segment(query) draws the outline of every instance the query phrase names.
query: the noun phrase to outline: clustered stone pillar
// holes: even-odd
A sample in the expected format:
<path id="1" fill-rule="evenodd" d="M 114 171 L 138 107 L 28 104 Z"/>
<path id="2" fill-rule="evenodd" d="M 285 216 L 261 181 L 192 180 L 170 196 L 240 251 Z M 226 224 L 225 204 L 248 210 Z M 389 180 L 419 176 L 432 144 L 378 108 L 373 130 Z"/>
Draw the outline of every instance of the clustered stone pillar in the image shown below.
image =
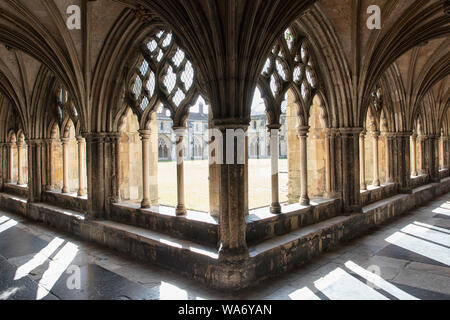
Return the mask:
<path id="1" fill-rule="evenodd" d="M 400 193 L 411 193 L 411 172 L 410 165 L 411 167 L 410 151 L 411 147 L 410 146 L 412 132 L 396 132 L 397 141 L 396 154 L 397 159 L 396 164 L 397 168 L 396 173 L 397 171 L 396 178 Z"/>
<path id="2" fill-rule="evenodd" d="M 361 165 L 360 172 L 360 185 L 361 183 L 360 189 L 363 190 L 367 190 L 366 180 L 365 171 L 365 139 L 366 131 L 364 130 L 360 135 L 360 167 Z"/>
<path id="3" fill-rule="evenodd" d="M 41 201 L 42 187 L 42 177 L 41 173 L 42 171 L 41 167 L 42 163 L 42 151 L 43 141 L 39 139 L 31 139 L 27 140 L 28 152 L 28 163 L 29 167 L 28 172 L 28 178 L 29 192 L 28 201 L 32 203 L 36 203 Z"/>
<path id="4" fill-rule="evenodd" d="M 214 123 L 214 127 L 221 131 L 223 138 L 222 153 L 224 161 L 220 165 L 220 181 L 219 185 L 220 203 L 220 240 L 221 246 L 219 252 L 219 258 L 221 261 L 234 262 L 240 262 L 249 256 L 246 238 L 246 217 L 248 213 L 248 199 L 247 184 L 248 186 L 247 165 L 245 159 L 246 155 L 244 151 L 244 159 L 238 150 L 242 150 L 242 142 L 234 135 L 227 135 L 227 130 L 235 132 L 241 130 L 247 131 L 249 124 L 224 124 L 220 121 L 216 120 Z"/>
<path id="5" fill-rule="evenodd" d="M 151 130 L 139 130 L 140 137 L 142 141 L 142 169 L 143 181 L 143 199 L 141 205 L 142 208 L 151 208 L 150 195 L 150 151 L 150 146 Z"/>
<path id="6" fill-rule="evenodd" d="M 85 141 L 83 137 L 79 136 L 78 138 L 77 136 L 78 152 L 78 171 L 79 185 L 78 196 L 82 197 L 86 195 L 86 191 L 84 170 L 84 166 L 83 166 L 85 155 L 84 156 L 85 148 Z"/>
<path id="7" fill-rule="evenodd" d="M 428 150 L 429 156 L 429 160 L 430 178 L 432 182 L 440 182 L 439 160 L 439 136 L 437 135 L 430 135 L 429 138 L 429 146 Z"/>
<path id="8" fill-rule="evenodd" d="M 329 136 L 329 131 L 327 128 L 325 135 L 325 186 L 325 197 L 329 197 L 329 196 L 331 192 L 331 161 L 330 157 L 331 149 L 331 144 Z"/>
<path id="9" fill-rule="evenodd" d="M 54 185 L 54 181 L 53 160 L 53 149 L 54 139 L 50 138 L 50 139 L 45 140 L 46 151 L 47 161 L 47 183 L 45 189 L 48 191 L 52 190 L 52 189 Z"/>
<path id="10" fill-rule="evenodd" d="M 335 128 L 328 128 L 325 130 L 326 136 L 326 190 L 326 198 L 339 198 L 341 189 L 341 171 L 338 167 L 338 164 L 341 163 L 342 156 L 340 150 L 340 133 L 339 129 Z"/>
<path id="11" fill-rule="evenodd" d="M 395 182 L 394 181 L 394 149 L 395 133 L 388 132 L 384 134 L 385 136 L 385 149 L 386 156 L 385 160 L 386 170 L 386 182 L 389 183 Z"/>
<path id="12" fill-rule="evenodd" d="M 8 169 L 8 176 L 7 183 L 13 183 L 13 175 L 14 171 L 13 167 L 14 165 L 13 146 L 15 144 L 11 143 L 8 143 L 8 154 L 9 158 Z"/>
<path id="13" fill-rule="evenodd" d="M 373 143 L 373 176 L 374 176 L 372 185 L 375 186 L 380 186 L 379 173 L 379 151 L 378 149 L 380 132 L 376 131 L 372 133 Z"/>
<path id="14" fill-rule="evenodd" d="M 308 134 L 310 127 L 308 126 L 299 126 L 298 131 L 299 135 L 300 147 L 300 170 L 301 186 L 301 190 L 300 205 L 306 206 L 310 204 L 310 201 L 308 195 L 308 183 L 307 160 L 307 140 Z"/>
<path id="15" fill-rule="evenodd" d="M 61 140 L 62 144 L 63 160 L 63 186 L 62 193 L 68 193 L 70 192 L 69 183 L 69 153 L 68 146 L 70 139 L 68 138 L 62 138 Z"/>
<path id="16" fill-rule="evenodd" d="M 443 163 L 443 167 L 446 169 L 450 169 L 450 137 L 446 136 L 442 136 L 443 142 L 442 140 L 442 145 Z"/>
<path id="17" fill-rule="evenodd" d="M 276 213 L 281 213 L 281 208 L 279 200 L 279 133 L 280 125 L 274 126 L 269 126 L 270 140 L 271 165 L 271 178 L 272 186 L 271 184 L 272 197 L 272 201 L 270 209 L 271 213 L 278 214 Z"/>
<path id="18" fill-rule="evenodd" d="M 179 216 L 186 215 L 185 199 L 184 182 L 184 139 L 186 132 L 186 128 L 174 128 L 176 136 L 176 149 L 177 171 L 177 200 L 176 215 Z"/>
<path id="19" fill-rule="evenodd" d="M 412 162 L 411 160 L 412 168 L 412 176 L 416 176 L 418 175 L 417 166 L 417 153 L 416 149 L 417 139 L 417 134 L 414 133 L 411 137 L 411 149 L 412 155 L 411 153 Z"/>
<path id="20" fill-rule="evenodd" d="M 18 140 L 17 143 L 17 157 L 18 173 L 18 177 L 17 184 L 19 185 L 23 185 L 24 183 L 23 177 L 22 162 L 22 156 L 23 148 L 24 144 L 23 141 Z"/>
<path id="21" fill-rule="evenodd" d="M 340 128 L 341 136 L 341 152 L 342 156 L 341 160 L 342 170 L 342 193 L 344 213 L 349 214 L 362 212 L 361 201 L 360 184 L 359 145 L 360 135 L 364 128 L 355 128 Z"/>
<path id="22" fill-rule="evenodd" d="M 5 171 L 5 166 L 4 168 L 5 160 L 5 147 L 4 143 L 0 143 L 0 190 L 2 190 L 5 179 L 4 175 Z"/>

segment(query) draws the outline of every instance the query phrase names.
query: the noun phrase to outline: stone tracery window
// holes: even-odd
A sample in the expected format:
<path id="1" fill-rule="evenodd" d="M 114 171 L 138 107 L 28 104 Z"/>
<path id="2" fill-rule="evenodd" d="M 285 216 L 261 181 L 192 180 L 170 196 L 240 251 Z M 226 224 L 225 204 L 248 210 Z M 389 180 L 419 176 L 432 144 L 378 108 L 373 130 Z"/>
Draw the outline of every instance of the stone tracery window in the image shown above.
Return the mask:
<path id="1" fill-rule="evenodd" d="M 318 78 L 314 66 L 313 58 L 310 52 L 308 40 L 307 39 L 293 33 L 291 29 L 287 29 L 283 37 L 280 37 L 275 45 L 272 49 L 264 65 L 259 82 L 259 86 L 266 97 L 270 97 L 269 109 L 274 108 L 275 114 L 280 114 L 280 110 L 287 90 L 292 87 L 300 101 L 307 107 L 310 106 L 313 98 L 319 85 Z"/>
<path id="2" fill-rule="evenodd" d="M 280 198 L 280 190 L 287 194 L 289 203 L 298 202 L 303 205 L 309 205 L 308 190 L 308 166 L 307 161 L 308 139 L 308 133 L 311 128 L 322 134 L 316 140 L 316 144 L 324 147 L 320 157 L 314 155 L 314 168 L 324 168 L 329 171 L 326 160 L 325 146 L 328 141 L 325 138 L 325 129 L 328 125 L 325 107 L 326 104 L 319 92 L 321 88 L 310 44 L 307 38 L 301 34 L 296 27 L 292 26 L 285 31 L 277 40 L 267 57 L 258 81 L 258 87 L 254 94 L 256 100 L 258 91 L 264 102 L 268 119 L 267 124 L 269 128 L 277 128 L 281 126 L 280 130 L 271 129 L 269 139 L 279 144 L 270 151 L 272 172 L 279 173 L 271 175 L 272 195 L 271 212 L 276 213 L 281 212 L 280 201 L 284 203 L 285 194 Z M 311 123 L 312 119 L 313 105 L 318 105 L 323 112 L 324 121 L 321 127 Z M 283 135 L 287 136 L 286 140 L 298 147 L 298 153 L 291 152 L 291 160 L 281 146 Z M 315 189 L 310 188 L 313 196 L 323 197 L 326 187 L 325 182 Z M 284 176 L 285 170 L 280 168 L 280 163 L 282 168 L 288 166 L 288 174 Z M 321 181 L 326 179 L 326 174 L 320 175 Z M 250 143 L 249 148 L 250 155 L 254 151 Z M 322 156 L 324 160 L 318 166 Z M 309 180 L 318 180 L 316 176 Z M 292 164 L 299 164 L 299 169 Z M 283 119 L 288 121 L 282 124 Z M 293 151 L 293 145 L 289 148 Z M 289 188 L 283 187 L 289 184 Z M 297 179 L 300 174 L 301 179 Z"/>
<path id="3" fill-rule="evenodd" d="M 133 74 L 129 90 L 129 95 L 134 103 L 134 107 L 141 114 L 150 107 L 152 109 L 160 102 L 174 114 L 179 109 L 190 103 L 195 93 L 195 72 L 192 64 L 183 49 L 176 44 L 175 38 L 170 31 L 162 30 L 153 34 L 145 40 L 140 49 L 140 57 Z"/>

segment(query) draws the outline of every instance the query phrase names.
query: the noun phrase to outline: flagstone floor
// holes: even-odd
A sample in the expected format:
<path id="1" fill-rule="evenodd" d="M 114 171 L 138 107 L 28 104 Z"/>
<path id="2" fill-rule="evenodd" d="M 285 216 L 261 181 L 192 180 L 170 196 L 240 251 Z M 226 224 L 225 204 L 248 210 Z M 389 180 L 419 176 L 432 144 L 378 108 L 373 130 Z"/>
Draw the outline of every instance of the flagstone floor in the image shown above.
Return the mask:
<path id="1" fill-rule="evenodd" d="M 303 267 L 236 295 L 224 294 L 210 289 L 170 272 L 134 261 L 127 257 L 90 243 L 84 242 L 13 214 L 0 211 L 0 300 L 11 299 L 33 300 L 52 299 L 94 299 L 110 300 L 145 299 L 194 300 L 213 299 L 300 300 L 304 299 L 325 300 L 350 299 L 439 299 L 450 299 L 450 193 L 416 210 L 375 230 L 371 233 L 314 260 Z"/>

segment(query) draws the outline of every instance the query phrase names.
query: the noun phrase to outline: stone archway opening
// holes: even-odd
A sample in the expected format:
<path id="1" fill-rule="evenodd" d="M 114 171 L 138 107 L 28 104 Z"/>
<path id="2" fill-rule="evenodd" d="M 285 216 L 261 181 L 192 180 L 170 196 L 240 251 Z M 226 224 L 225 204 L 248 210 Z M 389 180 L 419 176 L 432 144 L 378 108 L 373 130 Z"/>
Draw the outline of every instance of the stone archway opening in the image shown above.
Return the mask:
<path id="1" fill-rule="evenodd" d="M 131 108 L 128 108 L 122 120 L 119 130 L 120 134 L 119 144 L 120 162 L 119 160 L 120 183 L 119 189 L 120 199 L 123 201 L 139 202 L 143 197 L 142 174 L 142 143 L 139 134 L 139 124 L 137 116 L 133 112 Z"/>

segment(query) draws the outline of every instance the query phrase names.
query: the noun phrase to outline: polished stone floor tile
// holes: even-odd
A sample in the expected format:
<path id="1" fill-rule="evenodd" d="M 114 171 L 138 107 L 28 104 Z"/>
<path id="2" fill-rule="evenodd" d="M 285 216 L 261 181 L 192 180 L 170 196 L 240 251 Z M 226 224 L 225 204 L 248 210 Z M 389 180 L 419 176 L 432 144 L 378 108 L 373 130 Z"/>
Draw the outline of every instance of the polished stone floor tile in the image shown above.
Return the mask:
<path id="1" fill-rule="evenodd" d="M 64 271 L 53 285 L 52 276 L 51 274 L 48 279 L 43 278 L 39 281 L 44 287 L 59 298 L 65 300 L 141 300 L 150 299 L 154 296 L 152 291 L 125 278 L 103 268 L 95 264 L 90 264 L 79 268 L 79 286 L 80 290 L 74 277 L 78 275 L 74 272 L 68 273 Z"/>
<path id="2" fill-rule="evenodd" d="M 39 287 L 37 283 L 32 280 L 28 277 L 25 277 L 15 280 L 16 276 L 16 268 L 12 265 L 4 258 L 0 255 L 0 300 L 36 300 L 38 291 L 43 289 Z M 43 300 L 57 300 L 57 297 L 50 293 L 46 292 L 45 299 Z"/>
<path id="3" fill-rule="evenodd" d="M 26 232 L 16 227 L 13 227 L 0 233 L 0 255 L 1 255 L 8 259 L 14 257 L 18 257 L 27 255 L 37 253 L 45 247 L 48 243 L 36 236 Z"/>
<path id="4" fill-rule="evenodd" d="M 424 256 L 409 250 L 399 247 L 395 245 L 389 245 L 378 253 L 377 255 L 386 257 L 395 258 L 402 260 L 412 261 L 417 262 L 439 266 L 445 267 L 446 265 L 437 261 Z"/>

